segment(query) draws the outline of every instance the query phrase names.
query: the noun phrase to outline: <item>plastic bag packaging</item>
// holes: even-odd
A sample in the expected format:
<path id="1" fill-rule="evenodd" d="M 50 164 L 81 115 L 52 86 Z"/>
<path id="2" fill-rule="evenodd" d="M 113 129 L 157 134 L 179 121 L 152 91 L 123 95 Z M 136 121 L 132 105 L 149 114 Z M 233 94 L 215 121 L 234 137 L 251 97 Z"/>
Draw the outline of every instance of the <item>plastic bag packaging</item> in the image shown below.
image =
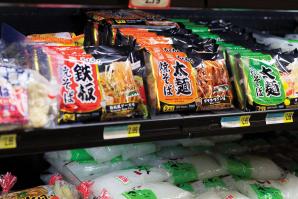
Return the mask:
<path id="1" fill-rule="evenodd" d="M 175 146 L 181 145 L 180 141 L 178 140 L 166 140 L 164 141 L 158 141 L 154 142 L 156 145 L 158 149 L 160 149 L 164 147 Z"/>
<path id="2" fill-rule="evenodd" d="M 74 161 L 81 162 L 87 161 L 94 160 L 92 156 L 86 151 L 88 150 L 82 149 L 75 149 L 71 150 L 65 150 L 61 151 L 49 152 L 45 153 L 46 160 L 48 158 L 54 159 L 58 159 L 63 161 L 66 162 Z"/>
<path id="3" fill-rule="evenodd" d="M 137 157 L 133 159 L 132 160 L 136 166 L 140 166 L 144 165 L 151 166 L 158 166 L 167 160 L 163 160 L 160 156 L 159 158 L 156 154 L 150 154 L 148 155 Z"/>
<path id="4" fill-rule="evenodd" d="M 98 177 L 116 170 L 126 169 L 134 167 L 134 164 L 130 161 L 124 161 L 119 158 L 118 160 L 114 160 L 106 162 L 99 163 L 95 162 L 81 162 L 83 163 L 75 162 L 66 163 L 65 168 L 70 170 L 79 180 L 84 181 L 88 180 L 92 180 Z"/>
<path id="5" fill-rule="evenodd" d="M 170 160 L 166 162 L 159 166 L 167 170 L 171 175 L 169 181 L 175 184 L 179 184 L 183 183 L 190 182 L 202 179 L 206 179 L 218 176 L 226 175 L 228 173 L 227 172 L 223 167 L 219 165 L 217 161 L 210 156 L 205 154 L 200 154 L 202 155 L 198 155 L 181 159 L 174 160 Z"/>
<path id="6" fill-rule="evenodd" d="M 216 156 L 218 160 L 227 170 L 231 175 L 233 175 L 249 179 L 258 179 L 262 180 L 273 179 L 278 179 L 282 177 L 284 173 L 282 169 L 277 166 L 273 161 L 267 158 L 253 155 L 247 155 L 231 157 L 226 157 L 219 155 Z"/>
<path id="7" fill-rule="evenodd" d="M 132 189 L 121 194 L 122 195 L 115 198 L 119 199 L 133 199 L 138 197 L 141 198 L 145 198 L 172 199 L 188 199 L 193 198 L 193 195 L 189 192 L 179 188 L 169 183 L 165 182 L 158 182 L 156 183 L 149 183 Z"/>
<path id="8" fill-rule="evenodd" d="M 121 145 L 117 146 L 109 146 L 101 147 L 87 148 L 86 151 L 99 163 L 108 161 L 112 160 L 112 159 L 122 155 L 123 146 Z"/>
<path id="9" fill-rule="evenodd" d="M 241 145 L 237 143 L 231 142 L 227 142 L 229 143 L 222 143 L 215 145 L 215 146 L 214 150 L 219 153 L 229 155 L 233 155 L 242 154 L 248 151 L 249 150 L 248 147 Z"/>
<path id="10" fill-rule="evenodd" d="M 224 182 L 221 178 L 217 177 L 213 177 L 215 178 L 211 178 L 199 181 L 194 182 L 190 184 L 191 187 L 194 193 L 199 194 L 205 193 L 206 192 L 210 190 L 217 189 L 225 189 L 227 188 Z"/>
<path id="11" fill-rule="evenodd" d="M 236 191 L 232 190 L 211 190 L 202 194 L 200 194 L 195 198 L 198 199 L 231 199 L 252 199 L 250 198 L 249 198 Z"/>
<path id="12" fill-rule="evenodd" d="M 226 135 L 218 136 L 214 136 L 206 137 L 210 140 L 216 143 L 226 142 L 230 142 L 235 141 L 242 139 L 243 135 L 239 134 L 234 134 L 236 135 Z"/>
<path id="13" fill-rule="evenodd" d="M 126 170 L 115 171 L 95 179 L 91 181 L 91 185 L 89 188 L 92 194 L 96 197 L 106 197 L 115 199 L 124 192 L 128 191 L 134 187 L 143 185 L 147 183 L 160 182 L 164 181 L 168 179 L 169 175 L 165 170 L 157 168 L 138 167 L 138 168 Z"/>
<path id="14" fill-rule="evenodd" d="M 40 45 L 45 45 L 56 46 L 54 45 L 61 46 L 73 46 L 74 44 L 73 40 L 72 39 L 75 35 L 74 33 L 66 32 L 61 32 L 57 33 L 52 33 L 40 34 L 36 34 L 28 35 L 27 38 L 27 42 L 31 44 Z"/>
<path id="15" fill-rule="evenodd" d="M 214 146 L 214 145 L 213 141 L 212 141 L 207 138 L 190 138 L 188 139 L 182 139 L 178 141 L 185 147 L 200 146 Z"/>
<path id="16" fill-rule="evenodd" d="M 266 180 L 262 181 L 258 180 L 259 181 L 251 180 L 247 180 L 233 179 L 232 177 L 228 177 L 223 180 L 228 184 L 232 184 L 230 185 L 233 186 L 240 192 L 248 197 L 252 199 L 267 198 L 276 198 L 289 199 L 293 199 L 298 197 L 298 193 L 296 187 L 297 187 L 298 179 L 297 177 L 291 174 L 288 174 L 286 178 L 282 178 L 279 180 Z"/>
<path id="17" fill-rule="evenodd" d="M 139 144 L 134 144 L 122 145 L 122 157 L 124 160 L 133 159 L 137 157 L 143 156 L 149 154 L 156 152 L 156 148 L 155 144 L 151 143 L 137 143 Z"/>
<path id="18" fill-rule="evenodd" d="M 164 159 L 171 159 L 182 158 L 186 156 L 191 156 L 196 154 L 196 152 L 184 147 L 180 146 L 174 146 L 172 147 L 165 147 L 161 150 L 157 152 L 156 153 L 157 156 Z"/>

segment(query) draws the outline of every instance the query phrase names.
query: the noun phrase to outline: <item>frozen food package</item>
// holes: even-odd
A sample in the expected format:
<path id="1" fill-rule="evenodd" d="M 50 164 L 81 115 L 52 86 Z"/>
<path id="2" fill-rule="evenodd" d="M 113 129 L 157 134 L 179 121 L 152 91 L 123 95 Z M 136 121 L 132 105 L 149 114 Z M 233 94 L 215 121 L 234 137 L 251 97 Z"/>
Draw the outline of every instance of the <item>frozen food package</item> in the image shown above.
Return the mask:
<path id="1" fill-rule="evenodd" d="M 211 190 L 202 194 L 197 194 L 199 195 L 195 198 L 198 199 L 252 199 L 236 191 L 232 190 Z"/>
<path id="2" fill-rule="evenodd" d="M 49 152 L 45 153 L 45 156 L 46 158 L 57 159 L 61 160 L 65 162 L 69 162 L 73 161 L 77 162 L 81 162 L 94 160 L 92 156 L 88 153 L 86 149 L 74 149 L 70 150 L 65 150 L 61 151 Z"/>
<path id="3" fill-rule="evenodd" d="M 132 159 L 146 155 L 156 152 L 156 148 L 155 144 L 151 143 L 136 143 L 138 144 L 134 144 L 122 145 L 122 158 L 125 160 Z"/>
<path id="4" fill-rule="evenodd" d="M 123 148 L 123 146 L 121 145 L 117 146 L 116 144 L 116 146 L 112 146 L 98 147 L 89 148 L 85 149 L 93 158 L 95 160 L 99 163 L 112 160 L 113 158 L 117 158 L 117 157 L 121 156 Z M 126 150 L 125 152 L 127 152 Z"/>
<path id="5" fill-rule="evenodd" d="M 89 189 L 95 197 L 105 197 L 115 199 L 124 192 L 128 191 L 134 187 L 140 186 L 149 183 L 158 182 L 162 182 L 168 180 L 169 174 L 163 169 L 152 167 L 153 168 L 142 167 L 138 167 L 134 169 L 132 169 L 115 171 L 97 178 L 91 181 L 90 180 L 91 185 Z"/>
<path id="6" fill-rule="evenodd" d="M 162 163 L 166 161 L 166 160 L 163 159 L 155 154 L 150 154 L 148 155 L 137 157 L 131 160 L 136 166 L 143 166 L 143 165 L 156 167 L 157 166 L 161 165 Z"/>
<path id="7" fill-rule="evenodd" d="M 73 46 L 75 45 L 73 39 L 74 36 L 75 38 L 75 34 L 74 33 L 66 32 L 57 32 L 59 33 L 54 33 L 36 34 L 28 35 L 27 38 L 27 42 L 32 45 L 42 45 L 59 46 Z"/>
<path id="8" fill-rule="evenodd" d="M 115 158 L 110 161 L 99 163 L 95 161 L 76 162 L 72 162 L 65 164 L 65 169 L 69 170 L 81 181 L 93 180 L 94 179 L 101 176 L 114 171 L 124 169 L 133 168 L 135 164 L 128 160 L 124 161 L 120 158 Z"/>
<path id="9" fill-rule="evenodd" d="M 163 113 L 166 112 L 183 112 L 181 111 L 195 112 L 197 108 L 196 105 L 196 100 L 198 99 L 197 88 L 195 77 L 195 71 L 188 58 L 185 53 L 180 52 L 172 53 L 164 53 L 162 47 L 152 47 L 148 53 L 147 52 L 145 58 L 147 73 L 147 82 L 148 86 L 151 105 L 154 111 Z"/>
<path id="10" fill-rule="evenodd" d="M 198 181 L 191 183 L 190 184 L 191 187 L 194 193 L 199 194 L 201 194 L 211 190 L 227 189 L 227 188 L 224 182 L 221 178 L 217 177 L 213 177 L 213 178 L 206 179 L 204 180 Z"/>
<path id="11" fill-rule="evenodd" d="M 238 191 L 250 198 L 252 199 L 267 198 L 291 199 L 297 198 L 298 194 L 296 187 L 298 182 L 298 178 L 292 174 L 288 174 L 287 176 L 282 178 L 278 180 L 259 180 L 257 181 L 253 180 L 249 180 L 233 179 L 232 177 L 228 177 L 224 179 L 225 182 L 230 184 L 235 187 Z"/>
<path id="12" fill-rule="evenodd" d="M 140 186 L 136 187 L 121 194 L 122 195 L 115 198 L 119 199 L 131 199 L 138 198 L 167 199 L 188 199 L 193 198 L 193 195 L 189 192 L 184 190 L 169 183 L 165 182 L 158 182 L 154 183 L 150 183 Z"/>
<path id="13" fill-rule="evenodd" d="M 28 123 L 29 119 L 29 102 L 28 83 L 30 79 L 31 74 L 29 70 L 24 69 L 20 67 L 5 66 L 5 64 L 1 64 L 0 67 L 0 120 L 1 128 L 5 128 L 9 126 L 14 127 L 19 127 L 23 125 Z"/>
<path id="14" fill-rule="evenodd" d="M 298 107 L 298 54 L 297 50 L 292 52 L 284 53 L 277 54 L 274 58 L 276 62 L 277 67 L 281 77 L 281 81 L 282 81 L 285 92 L 286 98 L 284 103 L 287 108 L 294 108 Z"/>
<path id="15" fill-rule="evenodd" d="M 271 160 L 267 158 L 259 156 L 253 155 L 233 156 L 227 157 L 219 155 L 215 156 L 221 164 L 222 165 L 226 168 L 229 173 L 229 174 L 247 179 L 267 180 L 268 179 L 277 179 L 281 178 L 284 174 L 284 171 L 279 167 Z"/>
<path id="16" fill-rule="evenodd" d="M 248 110 L 265 110 L 274 109 L 285 108 L 285 101 L 286 97 L 285 92 L 279 72 L 271 56 L 258 53 L 259 54 L 246 52 L 239 55 L 230 55 L 229 60 L 233 74 L 235 87 L 237 93 L 238 99 L 239 104 L 241 109 Z"/>
<path id="17" fill-rule="evenodd" d="M 215 145 L 214 150 L 215 151 L 222 154 L 231 155 L 237 155 L 242 154 L 248 151 L 250 149 L 247 146 L 238 144 L 239 143 L 233 142 L 225 142 L 227 143 L 223 143 L 217 144 Z"/>
<path id="18" fill-rule="evenodd" d="M 188 148 L 180 146 L 170 146 L 168 147 L 164 147 L 159 151 L 155 154 L 159 157 L 165 159 L 172 159 L 181 158 L 189 156 L 192 156 L 196 154 L 196 152 L 191 150 Z"/>
<path id="19" fill-rule="evenodd" d="M 179 184 L 199 180 L 206 179 L 218 176 L 226 175 L 227 173 L 226 169 L 221 166 L 214 158 L 209 155 L 205 154 L 201 154 L 199 155 L 193 156 L 180 159 L 172 160 L 170 160 L 166 162 L 161 165 L 160 166 L 168 171 L 171 175 L 169 181 L 175 184 Z"/>
<path id="20" fill-rule="evenodd" d="M 225 61 L 223 57 L 220 52 L 219 52 L 209 59 L 204 57 L 201 53 L 202 60 L 198 61 L 194 61 L 193 65 L 196 70 L 196 78 L 198 93 L 198 110 L 215 110 L 231 108 L 233 107 L 232 103 L 233 99 L 232 89 Z M 190 57 L 195 60 L 195 58 L 198 54 L 200 57 L 200 53 L 191 52 Z"/>

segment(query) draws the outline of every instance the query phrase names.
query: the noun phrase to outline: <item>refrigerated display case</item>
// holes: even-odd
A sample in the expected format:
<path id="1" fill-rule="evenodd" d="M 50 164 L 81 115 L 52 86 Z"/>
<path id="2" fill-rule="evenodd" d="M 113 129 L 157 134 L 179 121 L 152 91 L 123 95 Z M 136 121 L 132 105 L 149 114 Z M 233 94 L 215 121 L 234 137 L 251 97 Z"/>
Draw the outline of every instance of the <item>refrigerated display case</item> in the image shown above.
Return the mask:
<path id="1" fill-rule="evenodd" d="M 151 114 L 148 119 L 128 119 L 116 121 L 109 121 L 86 124 L 68 124 L 53 126 L 49 128 L 27 129 L 14 129 L 0 132 L 0 156 L 4 158 L 0 161 L 7 161 L 8 167 L 0 170 L 14 170 L 14 161 L 26 162 L 26 156 L 31 161 L 34 169 L 41 170 L 38 164 L 45 164 L 41 159 L 41 154 L 45 152 L 72 149 L 156 141 L 206 137 L 207 136 L 244 134 L 252 134 L 256 137 L 275 131 L 284 132 L 297 129 L 298 119 L 298 108 L 294 108 L 260 111 L 242 111 L 237 107 L 229 110 L 200 112 L 196 113 L 181 113 Z M 279 36 L 291 33 L 297 33 L 298 4 L 293 1 L 258 1 L 240 2 L 203 0 L 205 1 L 180 1 L 176 0 L 171 2 L 171 8 L 166 10 L 148 10 L 150 12 L 170 18 L 182 18 L 194 21 L 209 21 L 222 19 L 231 23 L 248 32 L 254 32 Z M 10 25 L 25 35 L 40 33 L 59 32 L 73 32 L 78 34 L 83 33 L 86 20 L 85 12 L 90 10 L 113 9 L 127 9 L 128 1 L 69 1 L 65 2 L 40 0 L 32 1 L 24 1 L 16 0 L 7 2 L 0 1 L 0 20 Z M 24 173 L 23 169 L 15 169 Z M 20 187 L 25 189 L 25 185 Z M 28 183 L 27 187 L 32 185 Z M 132 131 L 135 126 L 136 130 Z"/>

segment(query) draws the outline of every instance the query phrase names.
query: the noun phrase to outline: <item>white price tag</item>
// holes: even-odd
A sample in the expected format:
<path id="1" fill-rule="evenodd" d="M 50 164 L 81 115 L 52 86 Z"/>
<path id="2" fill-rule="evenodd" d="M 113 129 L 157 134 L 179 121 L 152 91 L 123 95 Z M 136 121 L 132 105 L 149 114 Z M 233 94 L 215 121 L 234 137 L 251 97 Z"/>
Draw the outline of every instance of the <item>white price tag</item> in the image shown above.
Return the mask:
<path id="1" fill-rule="evenodd" d="M 287 123 L 292 123 L 293 121 L 293 116 L 294 112 L 286 112 L 282 113 L 268 113 L 266 116 L 266 125 L 274 124 Z"/>
<path id="2" fill-rule="evenodd" d="M 244 116 L 239 116 L 223 117 L 221 119 L 221 124 L 222 128 L 228 128 L 245 127 L 249 127 L 250 125 L 250 115 L 242 115 Z"/>
<path id="3" fill-rule="evenodd" d="M 171 0 L 129 0 L 129 8 L 140 9 L 166 9 L 170 7 L 170 4 Z"/>
<path id="4" fill-rule="evenodd" d="M 104 140 L 111 139 L 123 138 L 138 137 L 140 136 L 140 124 L 131 124 L 129 125 L 116 126 L 106 127 L 104 129 L 103 136 Z"/>

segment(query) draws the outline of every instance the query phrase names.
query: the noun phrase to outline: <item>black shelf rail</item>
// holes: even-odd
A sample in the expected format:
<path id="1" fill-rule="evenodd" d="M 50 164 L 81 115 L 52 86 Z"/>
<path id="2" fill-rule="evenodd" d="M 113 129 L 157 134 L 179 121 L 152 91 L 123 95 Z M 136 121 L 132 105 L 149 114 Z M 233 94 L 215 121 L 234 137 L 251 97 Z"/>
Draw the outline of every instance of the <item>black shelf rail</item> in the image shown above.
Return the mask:
<path id="1" fill-rule="evenodd" d="M 298 109 L 285 109 L 283 110 L 276 110 L 260 112 L 225 111 L 209 113 L 203 113 L 191 115 L 168 114 L 155 116 L 150 119 L 142 120 L 130 120 L 110 122 L 103 122 L 91 124 L 79 124 L 58 126 L 57 128 L 50 129 L 16 130 L 1 132 L 0 137 L 4 135 L 16 135 L 17 148 L 5 149 L 0 150 L 0 157 L 6 156 L 19 155 L 38 153 L 55 150 L 60 150 L 78 148 L 124 144 L 159 140 L 163 140 L 220 135 L 255 133 L 282 130 L 298 129 Z M 222 127 L 222 122 L 223 118 L 237 118 L 240 116 L 250 116 L 249 123 L 251 124 L 247 127 L 238 127 L 228 128 Z M 130 125 L 140 125 L 139 136 L 133 137 L 128 137 L 126 132 L 121 132 L 112 129 L 116 127 L 126 127 Z M 277 113 L 280 115 L 275 122 L 281 122 L 274 124 L 266 125 L 266 117 L 273 113 Z M 291 118 L 294 122 L 284 123 L 282 116 L 286 113 L 291 113 Z M 114 138 L 110 138 L 108 135 L 116 133 Z M 236 124 L 241 122 L 236 120 Z"/>

